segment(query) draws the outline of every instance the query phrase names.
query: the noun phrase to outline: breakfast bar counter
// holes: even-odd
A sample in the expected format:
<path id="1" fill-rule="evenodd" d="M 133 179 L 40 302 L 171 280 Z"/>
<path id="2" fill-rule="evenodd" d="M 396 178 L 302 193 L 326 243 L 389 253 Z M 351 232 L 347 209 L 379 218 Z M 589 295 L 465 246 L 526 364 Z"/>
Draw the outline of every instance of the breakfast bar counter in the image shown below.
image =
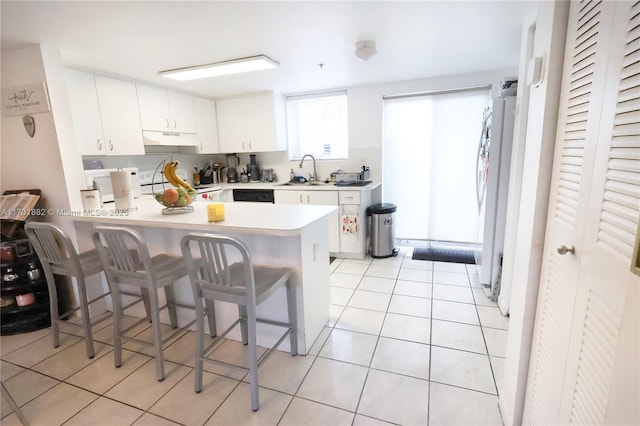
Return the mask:
<path id="1" fill-rule="evenodd" d="M 327 231 L 329 216 L 335 213 L 337 207 L 305 205 L 281 205 L 265 203 L 223 203 L 225 208 L 225 220 L 209 224 L 207 217 L 207 202 L 192 202 L 193 211 L 180 214 L 162 214 L 163 207 L 150 196 L 136 199 L 137 211 L 120 212 L 112 208 L 71 216 L 76 228 L 79 248 L 85 250 L 93 247 L 90 238 L 91 227 L 101 225 L 130 227 L 140 232 L 146 241 L 151 255 L 166 253 L 180 255 L 180 238 L 190 232 L 207 232 L 232 236 L 241 240 L 249 247 L 254 263 L 272 266 L 289 267 L 292 271 L 292 281 L 296 291 L 298 324 L 298 353 L 304 354 L 308 352 L 329 318 L 329 252 Z M 258 307 L 258 316 L 278 321 L 287 321 L 286 295 L 284 289 L 279 289 L 272 297 Z M 222 331 L 237 318 L 236 306 L 216 301 L 216 319 L 218 332 Z M 270 346 L 277 340 L 279 331 L 268 325 L 258 324 L 258 345 Z M 175 284 L 175 292 L 178 302 L 193 304 L 193 297 L 188 278 L 184 277 Z M 193 311 L 179 308 L 178 319 L 180 324 L 188 324 L 193 318 Z M 235 330 L 227 336 L 240 341 L 239 330 Z M 131 314 L 144 317 L 144 309 L 140 307 Z M 290 350 L 286 339 L 279 348 L 284 351 Z M 168 317 L 161 317 L 162 322 L 168 323 Z"/>

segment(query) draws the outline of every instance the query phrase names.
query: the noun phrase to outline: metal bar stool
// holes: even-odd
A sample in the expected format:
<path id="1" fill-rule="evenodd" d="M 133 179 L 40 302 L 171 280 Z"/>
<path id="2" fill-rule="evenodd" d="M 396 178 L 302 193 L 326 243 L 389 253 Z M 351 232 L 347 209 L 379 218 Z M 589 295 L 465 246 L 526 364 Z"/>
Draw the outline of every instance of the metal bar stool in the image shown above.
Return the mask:
<path id="1" fill-rule="evenodd" d="M 85 278 L 104 271 L 96 249 L 89 250 L 78 254 L 68 234 L 61 228 L 51 223 L 31 222 L 25 225 L 24 229 L 42 265 L 47 283 L 50 303 L 51 323 L 54 347 L 58 347 L 60 343 L 59 323 L 63 323 L 81 327 L 83 331 L 87 355 L 90 359 L 95 356 L 92 330 L 93 326 L 111 317 L 111 313 L 91 319 L 89 306 L 109 295 L 109 291 L 103 292 L 89 301 Z M 70 277 L 75 277 L 76 281 L 79 304 L 61 315 L 58 311 L 58 297 L 54 274 Z M 80 311 L 81 317 L 80 323 L 67 321 L 76 311 Z"/>
<path id="2" fill-rule="evenodd" d="M 13 399 L 8 391 L 5 386 L 4 383 L 0 382 L 0 389 L 2 396 L 6 400 L 10 407 L 16 415 L 23 426 L 29 426 L 29 422 L 14 399 Z"/>
<path id="3" fill-rule="evenodd" d="M 251 407 L 255 412 L 259 407 L 258 382 L 258 368 L 289 334 L 292 355 L 297 355 L 297 331 L 295 291 L 290 279 L 290 270 L 286 268 L 272 268 L 253 264 L 248 248 L 242 241 L 231 237 L 200 233 L 191 233 L 182 238 L 181 247 L 188 271 L 194 295 L 196 314 L 196 348 L 195 391 L 199 393 L 202 389 L 203 361 L 216 363 L 248 372 L 251 389 Z M 239 317 L 235 322 L 205 348 L 204 343 L 204 317 L 206 313 L 202 305 L 202 300 L 209 301 L 218 300 L 238 305 Z M 249 366 L 244 366 L 230 364 L 211 358 L 211 354 L 223 337 L 238 324 L 240 324 L 243 343 L 248 344 Z M 288 323 L 273 321 L 256 317 L 256 306 L 272 295 L 283 284 L 287 289 Z M 257 322 L 283 327 L 287 329 L 276 343 L 258 359 L 257 355 L 256 328 Z M 230 264 L 228 254 L 241 260 Z M 208 309 L 209 315 L 213 315 L 213 311 Z"/>
<path id="4" fill-rule="evenodd" d="M 139 233 L 129 228 L 100 226 L 93 229 L 91 235 L 103 265 L 114 303 L 114 363 L 117 368 L 122 364 L 122 340 L 149 345 L 153 345 L 156 359 L 156 373 L 159 381 L 164 380 L 163 346 L 181 331 L 193 324 L 195 320 L 180 328 L 162 340 L 159 314 L 162 309 L 168 308 L 171 326 L 178 328 L 176 307 L 195 309 L 190 305 L 179 304 L 175 302 L 172 284 L 188 274 L 182 257 L 165 254 L 161 254 L 151 257 L 145 242 Z M 148 316 L 123 330 L 120 312 L 122 285 L 139 287 L 143 293 L 148 294 Z M 126 333 L 148 318 L 152 322 L 153 342 L 137 339 L 132 336 L 127 336 Z M 158 291 L 164 288 L 167 304 L 159 307 Z"/>

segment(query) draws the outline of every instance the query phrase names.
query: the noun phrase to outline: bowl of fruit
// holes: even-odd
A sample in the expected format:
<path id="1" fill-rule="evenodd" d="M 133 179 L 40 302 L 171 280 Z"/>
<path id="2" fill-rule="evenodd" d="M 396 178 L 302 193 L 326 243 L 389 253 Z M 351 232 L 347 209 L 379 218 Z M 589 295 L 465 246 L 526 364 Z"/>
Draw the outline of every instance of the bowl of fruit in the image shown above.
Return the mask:
<path id="1" fill-rule="evenodd" d="M 155 200 L 166 208 L 163 209 L 163 214 L 168 214 L 185 213 L 193 211 L 192 203 L 197 192 L 190 185 L 176 174 L 176 170 L 179 163 L 176 161 L 170 161 L 165 164 L 162 172 L 169 185 L 165 186 L 163 192 L 154 193 Z"/>

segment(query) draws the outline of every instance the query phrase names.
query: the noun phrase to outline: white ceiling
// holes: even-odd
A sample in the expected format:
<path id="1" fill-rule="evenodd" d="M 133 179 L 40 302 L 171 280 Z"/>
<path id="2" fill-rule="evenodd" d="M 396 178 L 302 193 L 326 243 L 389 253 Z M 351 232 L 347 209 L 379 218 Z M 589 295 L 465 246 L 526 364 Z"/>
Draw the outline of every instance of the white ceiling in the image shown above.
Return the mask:
<path id="1" fill-rule="evenodd" d="M 406 80 L 516 67 L 518 63 L 522 22 L 535 11 L 535 2 L 521 1 L 346 1 L 326 2 L 304 1 L 277 2 L 213 1 L 115 1 L 109 2 L 1 1 L 1 33 L 3 50 L 22 46 L 26 43 L 44 43 L 58 46 L 65 65 L 152 84 L 165 86 L 208 97 L 218 97 L 267 90 L 289 93 L 382 82 Z M 175 82 L 158 76 L 157 71 L 226 60 L 263 53 L 282 64 L 278 69 L 185 82 Z M 355 42 L 364 40 L 376 40 L 378 54 L 365 63 L 354 57 Z"/>

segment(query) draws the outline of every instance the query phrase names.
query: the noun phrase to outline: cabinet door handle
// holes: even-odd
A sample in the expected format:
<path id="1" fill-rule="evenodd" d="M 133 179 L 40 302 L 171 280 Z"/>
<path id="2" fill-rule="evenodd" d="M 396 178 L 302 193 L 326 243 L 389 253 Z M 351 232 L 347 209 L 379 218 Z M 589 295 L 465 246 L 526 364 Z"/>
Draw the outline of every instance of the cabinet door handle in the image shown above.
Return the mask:
<path id="1" fill-rule="evenodd" d="M 242 145 L 243 151 L 245 148 L 245 143 L 243 140 Z"/>
<path id="2" fill-rule="evenodd" d="M 252 148 L 252 144 L 250 140 L 248 143 L 248 144 L 250 151 Z"/>
<path id="3" fill-rule="evenodd" d="M 568 253 L 573 254 L 571 255 L 575 254 L 575 247 L 573 246 L 570 247 L 572 248 L 568 248 L 564 245 L 563 245 L 557 249 L 558 254 L 562 255 L 566 255 Z"/>
<path id="4" fill-rule="evenodd" d="M 300 196 L 300 203 L 304 203 L 303 202 L 302 194 L 300 194 L 299 198 Z"/>
<path id="5" fill-rule="evenodd" d="M 109 140 L 109 150 L 112 151 L 113 151 L 113 144 L 111 140 Z"/>
<path id="6" fill-rule="evenodd" d="M 310 204 L 310 195 L 307 195 L 307 203 Z"/>
<path id="7" fill-rule="evenodd" d="M 174 124 L 174 129 L 177 129 L 177 125 L 176 120 L 173 120 Z"/>
<path id="8" fill-rule="evenodd" d="M 169 119 L 165 119 L 166 123 L 166 128 L 169 129 L 170 127 Z"/>
<path id="9" fill-rule="evenodd" d="M 102 145 L 100 139 L 97 139 L 97 146 L 99 151 L 103 150 L 102 149 Z"/>

